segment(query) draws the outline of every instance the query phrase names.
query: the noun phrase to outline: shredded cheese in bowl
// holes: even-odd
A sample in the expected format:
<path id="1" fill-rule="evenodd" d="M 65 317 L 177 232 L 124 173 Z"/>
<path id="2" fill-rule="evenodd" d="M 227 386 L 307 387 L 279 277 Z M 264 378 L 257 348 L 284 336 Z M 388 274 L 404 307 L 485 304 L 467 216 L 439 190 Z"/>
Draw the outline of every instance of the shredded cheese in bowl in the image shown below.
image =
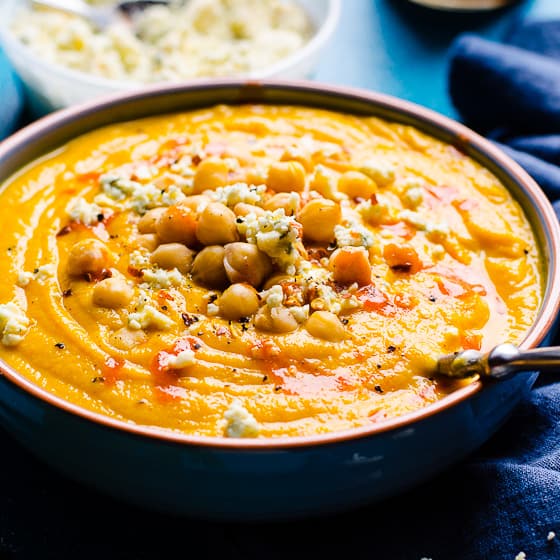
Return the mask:
<path id="1" fill-rule="evenodd" d="M 301 49 L 312 37 L 314 30 L 309 17 L 301 5 L 293 0 L 172 0 L 169 4 L 150 7 L 134 16 L 131 20 L 120 19 L 102 31 L 79 16 L 57 10 L 28 6 L 19 12 L 10 27 L 13 34 L 43 60 L 75 70 L 114 80 L 148 83 L 207 77 L 238 76 L 269 67 Z M 85 0 L 94 5 L 110 5 L 113 0 Z"/>

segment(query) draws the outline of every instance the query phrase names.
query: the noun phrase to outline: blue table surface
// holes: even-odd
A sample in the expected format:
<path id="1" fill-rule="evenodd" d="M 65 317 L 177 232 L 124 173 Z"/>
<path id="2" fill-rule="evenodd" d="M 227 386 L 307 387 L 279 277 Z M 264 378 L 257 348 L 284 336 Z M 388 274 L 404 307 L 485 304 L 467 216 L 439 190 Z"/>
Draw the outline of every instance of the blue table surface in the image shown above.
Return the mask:
<path id="1" fill-rule="evenodd" d="M 487 13 L 470 14 L 438 12 L 411 4 L 406 0 L 344 0 L 340 24 L 325 53 L 313 78 L 319 81 L 369 89 L 397 96 L 433 109 L 453 118 L 457 117 L 447 94 L 448 49 L 455 36 L 466 31 L 478 33 L 489 38 L 499 39 L 518 18 L 560 18 L 560 0 L 528 0 L 516 2 L 507 8 Z M 99 533 L 93 538 L 88 528 L 97 524 L 100 519 L 110 519 L 129 540 L 142 543 L 134 528 L 143 516 L 84 489 L 77 490 L 74 484 L 46 468 L 0 431 L 0 443 L 2 450 L 0 496 L 0 559 L 11 558 L 125 558 L 151 558 L 158 557 L 155 541 L 145 545 L 144 549 L 124 543 L 112 549 Z M 11 75 L 7 72 L 0 56 L 0 138 L 18 125 L 16 120 L 23 104 L 15 98 L 18 88 Z M 219 555 L 227 554 L 231 559 L 254 557 L 245 549 L 242 538 L 234 531 L 219 530 L 218 535 L 223 541 L 218 550 L 215 539 L 217 528 L 196 524 L 197 529 Z M 154 519 L 147 523 L 163 533 L 167 521 Z M 364 557 L 375 558 L 374 548 Z"/>

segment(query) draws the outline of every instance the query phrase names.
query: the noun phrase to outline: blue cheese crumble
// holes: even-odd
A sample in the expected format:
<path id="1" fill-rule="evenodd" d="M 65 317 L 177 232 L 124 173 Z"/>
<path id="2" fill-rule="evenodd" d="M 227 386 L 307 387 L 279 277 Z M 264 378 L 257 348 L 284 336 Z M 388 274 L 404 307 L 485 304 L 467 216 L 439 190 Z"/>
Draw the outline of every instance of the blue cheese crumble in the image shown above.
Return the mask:
<path id="1" fill-rule="evenodd" d="M 211 193 L 215 201 L 220 202 L 227 206 L 232 207 L 241 202 L 253 205 L 258 204 L 262 202 L 262 196 L 266 190 L 266 185 L 250 186 L 245 183 L 235 183 L 235 184 L 217 188 L 216 190 Z"/>
<path id="2" fill-rule="evenodd" d="M 294 276 L 301 260 L 301 256 L 297 249 L 297 245 L 300 241 L 301 226 L 293 217 L 285 215 L 285 209 L 281 208 L 274 211 L 266 211 L 261 217 L 251 213 L 237 224 L 238 231 L 246 237 L 247 242 L 255 244 L 261 251 L 268 255 L 281 270 Z"/>
<path id="3" fill-rule="evenodd" d="M 338 247 L 347 247 L 351 246 L 368 248 L 373 246 L 375 242 L 375 239 L 372 233 L 366 228 L 358 224 L 352 224 L 347 227 L 340 225 L 335 226 L 334 232 L 336 243 Z"/>
<path id="4" fill-rule="evenodd" d="M 0 304 L 0 331 L 1 341 L 4 346 L 16 346 L 23 340 L 30 326 L 30 321 L 23 310 L 16 303 L 10 302 L 5 304 Z"/>
<path id="5" fill-rule="evenodd" d="M 67 206 L 66 211 L 71 220 L 89 226 L 99 223 L 101 217 L 103 220 L 103 211 L 101 207 L 94 202 L 90 203 L 80 196 L 71 200 Z"/>
<path id="6" fill-rule="evenodd" d="M 243 405 L 240 401 L 235 400 L 224 414 L 224 418 L 226 422 L 225 433 L 227 437 L 239 438 L 250 437 L 256 437 L 260 430 L 259 424 L 255 418 Z"/>

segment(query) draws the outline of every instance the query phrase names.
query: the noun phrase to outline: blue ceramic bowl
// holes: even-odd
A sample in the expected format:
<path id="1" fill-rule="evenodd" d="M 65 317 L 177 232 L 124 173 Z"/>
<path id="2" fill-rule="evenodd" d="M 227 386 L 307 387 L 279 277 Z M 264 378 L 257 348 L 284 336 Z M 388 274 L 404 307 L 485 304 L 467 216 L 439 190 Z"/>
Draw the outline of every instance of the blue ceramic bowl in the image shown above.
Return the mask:
<path id="1" fill-rule="evenodd" d="M 508 380 L 486 384 L 474 383 L 422 410 L 366 428 L 317 436 L 261 440 L 239 440 L 186 436 L 111 419 L 70 404 L 48 393 L 6 365 L 0 363 L 0 422 L 13 436 L 43 460 L 70 477 L 125 500 L 165 512 L 216 520 L 278 520 L 347 510 L 399 493 L 432 477 L 475 450 L 503 424 L 538 376 L 535 372 L 522 373 Z M 551 288 L 560 281 L 560 229 L 551 206 L 539 187 L 521 168 L 489 142 L 458 123 L 411 103 L 366 91 L 339 88 L 313 83 L 215 81 L 208 83 L 149 88 L 138 92 L 113 95 L 52 114 L 20 131 L 0 145 L 0 183 L 29 162 L 85 132 L 109 123 L 223 103 L 253 102 L 298 104 L 377 116 L 415 126 L 433 136 L 456 146 L 497 175 L 521 204 L 532 223 L 544 253 L 547 278 L 546 294 L 538 318 L 521 346 L 527 349 L 547 342 L 559 307 L 559 293 Z"/>

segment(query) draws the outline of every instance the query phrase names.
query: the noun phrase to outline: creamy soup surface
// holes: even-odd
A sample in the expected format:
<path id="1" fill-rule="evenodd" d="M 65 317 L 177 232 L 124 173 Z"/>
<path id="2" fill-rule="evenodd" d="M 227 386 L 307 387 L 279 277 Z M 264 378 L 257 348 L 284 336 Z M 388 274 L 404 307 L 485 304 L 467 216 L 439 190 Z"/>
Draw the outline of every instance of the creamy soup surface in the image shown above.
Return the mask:
<path id="1" fill-rule="evenodd" d="M 116 124 L 85 134 L 29 166 L 5 183 L 0 192 L 1 239 L 0 284 L 0 357 L 40 387 L 74 404 L 127 422 L 164 428 L 188 435 L 263 438 L 320 434 L 370 425 L 426 407 L 470 381 L 452 382 L 433 377 L 437 357 L 470 348 L 486 350 L 503 341 L 521 342 L 536 317 L 543 294 L 542 258 L 530 225 L 519 206 L 495 176 L 458 150 L 409 126 L 306 107 L 263 105 L 221 106 Z"/>

